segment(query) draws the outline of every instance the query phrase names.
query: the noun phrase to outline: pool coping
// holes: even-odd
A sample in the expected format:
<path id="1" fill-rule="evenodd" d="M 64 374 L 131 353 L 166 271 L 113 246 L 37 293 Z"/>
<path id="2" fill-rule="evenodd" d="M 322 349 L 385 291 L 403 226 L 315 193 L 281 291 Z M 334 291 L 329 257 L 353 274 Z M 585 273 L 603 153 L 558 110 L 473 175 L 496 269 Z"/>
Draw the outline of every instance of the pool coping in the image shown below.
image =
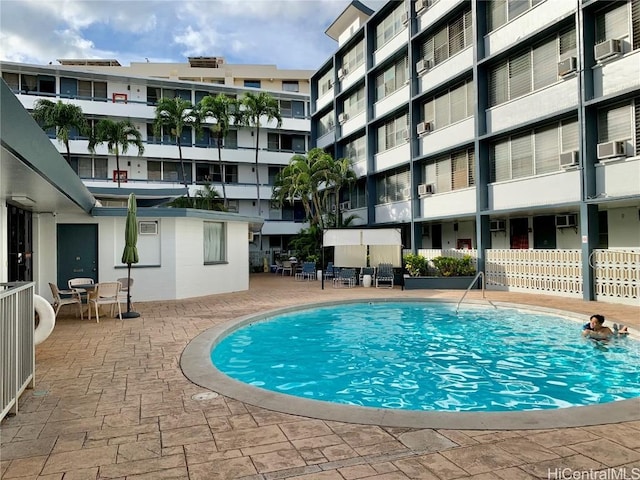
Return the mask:
<path id="1" fill-rule="evenodd" d="M 442 303 L 458 303 L 453 300 L 416 298 L 370 298 L 312 303 L 271 310 L 234 319 L 209 329 L 194 338 L 183 351 L 180 361 L 182 372 L 192 383 L 248 404 L 279 412 L 319 419 L 361 424 L 398 427 L 460 429 L 465 430 L 478 430 L 543 429 L 588 426 L 640 420 L 640 398 L 624 400 L 596 405 L 571 407 L 558 409 L 510 412 L 453 412 L 400 410 L 346 405 L 303 398 L 262 389 L 237 381 L 218 370 L 210 360 L 211 351 L 222 338 L 241 327 L 277 315 L 307 309 L 352 303 L 419 302 Z M 561 316 L 579 322 L 584 322 L 584 314 L 543 307 L 505 302 L 492 302 L 467 299 L 466 304 L 511 308 Z"/>

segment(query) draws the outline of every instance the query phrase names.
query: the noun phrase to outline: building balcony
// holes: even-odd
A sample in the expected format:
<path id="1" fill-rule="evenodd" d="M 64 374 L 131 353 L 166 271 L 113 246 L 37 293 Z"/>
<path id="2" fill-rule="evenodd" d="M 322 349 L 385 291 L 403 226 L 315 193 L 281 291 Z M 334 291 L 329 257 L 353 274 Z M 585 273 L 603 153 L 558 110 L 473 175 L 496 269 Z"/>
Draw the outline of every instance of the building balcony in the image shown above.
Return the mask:
<path id="1" fill-rule="evenodd" d="M 469 188 L 439 193 L 419 199 L 421 216 L 424 219 L 441 218 L 445 216 L 456 215 L 473 215 L 476 211 L 476 189 L 473 187 Z"/>
<path id="2" fill-rule="evenodd" d="M 611 95 L 633 88 L 640 88 L 640 50 L 636 50 L 621 57 L 615 58 L 605 63 L 594 66 L 592 70 L 594 83 L 594 94 L 595 98 Z"/>
<path id="3" fill-rule="evenodd" d="M 640 156 L 629 158 L 622 158 L 609 160 L 596 164 L 596 190 L 598 197 L 606 198 L 615 197 L 636 196 L 640 195 Z"/>
<path id="4" fill-rule="evenodd" d="M 447 82 L 452 78 L 459 77 L 462 72 L 473 69 L 473 47 L 468 47 L 445 61 L 429 69 L 422 75 L 418 77 L 418 89 L 420 94 L 431 90 Z"/>
<path id="5" fill-rule="evenodd" d="M 411 220 L 411 201 L 408 200 L 376 205 L 375 208 L 375 223 L 379 224 L 392 223 L 407 222 Z"/>
<path id="6" fill-rule="evenodd" d="M 382 117 L 389 112 L 395 110 L 398 106 L 407 104 L 410 98 L 410 90 L 408 82 L 405 85 L 381 99 L 376 102 L 373 107 L 373 111 L 374 119 Z"/>
<path id="7" fill-rule="evenodd" d="M 447 149 L 453 146 L 468 142 L 472 142 L 475 139 L 474 120 L 473 116 L 453 124 L 436 130 L 423 136 L 418 137 L 419 156 L 427 156 Z"/>
<path id="8" fill-rule="evenodd" d="M 404 28 L 386 43 L 376 50 L 373 55 L 373 67 L 378 66 L 398 50 L 402 47 L 406 47 L 408 40 L 408 28 Z"/>
<path id="9" fill-rule="evenodd" d="M 484 39 L 485 52 L 485 56 L 488 57 L 515 45 L 514 39 L 520 39 L 525 38 L 550 25 L 557 23 L 561 19 L 576 12 L 577 3 L 564 0 L 546 0 L 531 8 L 511 21 L 503 25 L 486 35 Z"/>
<path id="10" fill-rule="evenodd" d="M 342 123 L 340 127 L 341 136 L 344 137 L 358 130 L 363 128 L 366 124 L 366 115 L 364 111 L 349 117 Z"/>
<path id="11" fill-rule="evenodd" d="M 578 80 L 576 76 L 556 82 L 549 86 L 496 106 L 487 109 L 486 114 L 487 133 L 499 132 L 517 125 L 525 124 L 572 108 L 578 109 L 578 99 L 579 95 Z"/>
<path id="12" fill-rule="evenodd" d="M 580 188 L 581 182 L 581 169 L 574 170 L 566 171 L 532 177 L 521 178 L 488 185 L 489 209 L 494 210 L 513 209 L 513 208 L 550 206 L 559 204 L 580 202 L 581 192 Z"/>
<path id="13" fill-rule="evenodd" d="M 374 171 L 377 172 L 383 171 L 393 167 L 408 164 L 410 160 L 410 145 L 408 141 L 395 147 L 374 155 Z"/>

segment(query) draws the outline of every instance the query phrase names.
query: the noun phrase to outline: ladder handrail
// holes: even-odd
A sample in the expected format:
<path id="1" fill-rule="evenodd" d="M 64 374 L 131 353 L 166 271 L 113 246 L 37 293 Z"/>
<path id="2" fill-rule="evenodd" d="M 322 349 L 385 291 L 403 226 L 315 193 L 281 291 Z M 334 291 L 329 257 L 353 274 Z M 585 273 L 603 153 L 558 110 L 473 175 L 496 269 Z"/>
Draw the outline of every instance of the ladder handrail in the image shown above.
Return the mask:
<path id="1" fill-rule="evenodd" d="M 459 308 L 460 305 L 466 296 L 467 294 L 476 282 L 480 276 L 481 278 L 482 276 L 482 283 L 481 281 L 482 291 L 482 296 L 484 300 L 485 298 L 485 275 L 483 271 L 479 271 L 474 278 L 469 286 L 468 286 L 463 295 L 457 304 L 455 313 L 458 314 Z"/>

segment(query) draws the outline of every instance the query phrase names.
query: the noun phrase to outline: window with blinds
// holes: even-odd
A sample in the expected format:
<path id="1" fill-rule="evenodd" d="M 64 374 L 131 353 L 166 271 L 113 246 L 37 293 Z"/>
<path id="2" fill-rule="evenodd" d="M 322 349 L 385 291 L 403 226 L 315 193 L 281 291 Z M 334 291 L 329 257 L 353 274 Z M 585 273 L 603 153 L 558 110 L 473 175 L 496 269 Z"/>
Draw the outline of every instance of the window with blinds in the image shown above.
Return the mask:
<path id="1" fill-rule="evenodd" d="M 333 71 L 329 70 L 318 80 L 318 84 L 319 96 L 323 96 L 326 93 L 330 91 L 333 85 Z"/>
<path id="2" fill-rule="evenodd" d="M 436 192 L 438 193 L 467 188 L 475 184 L 474 175 L 475 161 L 473 149 L 464 149 L 445 156 L 439 157 L 425 166 L 423 177 L 426 184 L 435 184 Z"/>
<path id="3" fill-rule="evenodd" d="M 319 119 L 318 126 L 318 136 L 320 137 L 334 130 L 335 126 L 334 112 L 332 110 Z"/>
<path id="4" fill-rule="evenodd" d="M 543 0 L 489 0 L 489 5 L 487 9 L 488 23 L 488 28 L 489 32 L 494 30 L 514 19 L 518 16 L 524 13 Z"/>
<path id="5" fill-rule="evenodd" d="M 569 57 L 576 56 L 577 54 L 576 32 L 574 28 L 559 35 L 559 56 L 561 61 Z"/>
<path id="6" fill-rule="evenodd" d="M 445 61 L 449 58 L 472 44 L 472 22 L 471 11 L 467 10 L 464 14 L 440 29 L 432 36 L 427 38 L 420 47 L 421 55 L 423 59 L 431 62 L 433 66 L 437 65 Z"/>
<path id="7" fill-rule="evenodd" d="M 364 55 L 364 40 L 361 40 L 357 45 L 350 50 L 343 56 L 342 61 L 343 68 L 350 72 L 356 69 L 356 68 L 364 63 L 365 56 Z"/>
<path id="8" fill-rule="evenodd" d="M 621 39 L 629 36 L 629 3 L 624 3 L 616 8 L 597 14 L 596 19 L 596 43 L 600 43 L 610 39 Z"/>
<path id="9" fill-rule="evenodd" d="M 388 172 L 379 175 L 376 180 L 376 205 L 399 201 L 404 201 L 410 199 L 411 193 L 410 171 L 407 168 L 400 171 Z"/>
<path id="10" fill-rule="evenodd" d="M 351 159 L 355 163 L 366 160 L 366 137 L 362 136 L 346 144 L 344 151 L 344 156 Z"/>
<path id="11" fill-rule="evenodd" d="M 558 35 L 531 49 L 514 56 L 494 66 L 489 73 L 489 98 L 490 106 L 494 106 L 527 94 L 552 84 L 558 81 L 558 62 L 560 56 L 568 57 L 575 53 L 575 30 Z"/>
<path id="12" fill-rule="evenodd" d="M 474 87 L 473 80 L 470 79 L 465 82 L 454 86 L 450 89 L 436 97 L 427 100 L 423 107 L 424 111 L 424 118 L 425 122 L 431 122 L 432 126 L 432 130 L 445 127 L 453 123 L 460 121 L 473 115 L 474 95 Z"/>
<path id="13" fill-rule="evenodd" d="M 404 28 L 404 24 L 402 22 L 402 16 L 406 11 L 404 4 L 404 2 L 398 2 L 398 7 L 377 25 L 376 30 L 376 44 L 375 42 L 376 49 L 379 49 L 396 35 Z"/>
<path id="14" fill-rule="evenodd" d="M 408 136 L 408 116 L 404 114 L 391 121 L 386 123 L 378 128 L 377 133 L 377 154 L 387 150 L 407 142 Z"/>
<path id="15" fill-rule="evenodd" d="M 349 187 L 348 198 L 351 203 L 351 209 L 363 208 L 367 206 L 366 191 L 366 179 L 361 179 L 354 184 Z"/>
<path id="16" fill-rule="evenodd" d="M 365 110 L 365 91 L 363 86 L 345 100 L 343 104 L 343 112 L 347 114 L 349 119 Z"/>
<path id="17" fill-rule="evenodd" d="M 614 141 L 627 140 L 631 140 L 633 133 L 633 112 L 631 103 L 598 110 L 598 143 L 602 143 Z"/>
<path id="18" fill-rule="evenodd" d="M 376 77 L 376 101 L 378 101 L 393 93 L 406 84 L 408 76 L 408 57 L 404 57 L 393 65 L 384 71 Z"/>

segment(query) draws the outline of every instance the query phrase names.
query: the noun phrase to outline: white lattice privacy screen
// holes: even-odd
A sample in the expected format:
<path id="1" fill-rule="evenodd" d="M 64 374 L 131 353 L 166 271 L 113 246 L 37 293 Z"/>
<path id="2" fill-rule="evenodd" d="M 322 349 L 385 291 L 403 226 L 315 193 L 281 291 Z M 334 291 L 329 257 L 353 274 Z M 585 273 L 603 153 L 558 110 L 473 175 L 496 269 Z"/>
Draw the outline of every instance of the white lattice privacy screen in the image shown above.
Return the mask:
<path id="1" fill-rule="evenodd" d="M 486 266 L 485 271 L 487 288 L 555 294 L 578 297 L 582 295 L 581 250 L 521 250 L 493 249 L 486 251 Z"/>
<path id="2" fill-rule="evenodd" d="M 597 300 L 612 302 L 629 303 L 638 305 L 640 301 L 640 250 L 594 250 L 590 263 L 595 270 L 595 289 Z"/>

